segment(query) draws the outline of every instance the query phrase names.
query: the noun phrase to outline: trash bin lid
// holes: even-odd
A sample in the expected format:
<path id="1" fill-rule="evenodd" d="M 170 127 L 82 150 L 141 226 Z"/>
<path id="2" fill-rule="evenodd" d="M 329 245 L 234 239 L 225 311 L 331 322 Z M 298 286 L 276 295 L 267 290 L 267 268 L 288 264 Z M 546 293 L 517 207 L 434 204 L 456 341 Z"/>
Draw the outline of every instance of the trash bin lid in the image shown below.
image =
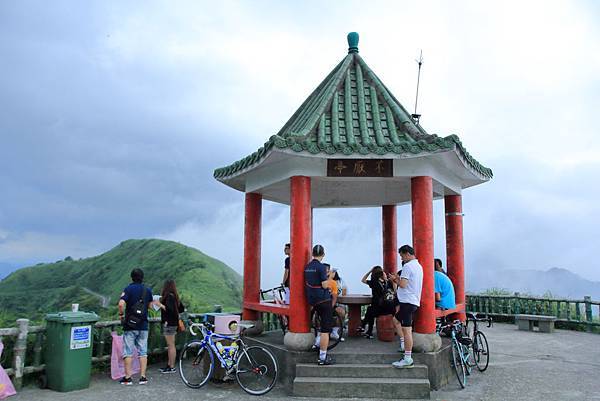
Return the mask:
<path id="1" fill-rule="evenodd" d="M 45 319 L 48 321 L 53 321 L 65 323 L 74 323 L 95 322 L 100 319 L 98 315 L 92 312 L 69 312 L 62 312 L 47 314 Z"/>

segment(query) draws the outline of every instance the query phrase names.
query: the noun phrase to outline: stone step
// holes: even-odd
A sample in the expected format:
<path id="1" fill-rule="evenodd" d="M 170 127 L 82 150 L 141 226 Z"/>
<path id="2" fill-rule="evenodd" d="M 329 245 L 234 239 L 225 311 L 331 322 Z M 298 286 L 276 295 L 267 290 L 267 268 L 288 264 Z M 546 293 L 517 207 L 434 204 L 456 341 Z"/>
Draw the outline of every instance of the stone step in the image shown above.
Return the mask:
<path id="1" fill-rule="evenodd" d="M 383 378 L 339 377 L 296 377 L 294 381 L 293 390 L 294 396 L 307 397 L 339 398 L 382 399 L 430 399 L 430 384 L 428 379 Z"/>
<path id="2" fill-rule="evenodd" d="M 336 353 L 335 351 L 331 351 L 327 354 L 330 355 L 335 359 L 336 363 L 343 364 L 390 364 L 403 358 L 403 353 L 376 353 L 368 354 L 346 353 Z M 316 362 L 318 359 L 318 353 L 307 355 L 298 362 L 309 363 Z M 416 363 L 421 363 L 419 359 L 422 357 L 418 354 L 413 354 L 413 358 Z"/>
<path id="3" fill-rule="evenodd" d="M 367 378 L 401 378 L 410 379 L 415 378 L 428 379 L 428 369 L 426 365 L 416 365 L 412 368 L 408 369 L 398 369 L 391 366 L 391 364 L 341 364 L 337 363 L 333 365 L 323 366 L 319 366 L 315 363 L 310 364 L 296 364 L 296 377 L 350 377 L 354 378 L 358 377 Z"/>

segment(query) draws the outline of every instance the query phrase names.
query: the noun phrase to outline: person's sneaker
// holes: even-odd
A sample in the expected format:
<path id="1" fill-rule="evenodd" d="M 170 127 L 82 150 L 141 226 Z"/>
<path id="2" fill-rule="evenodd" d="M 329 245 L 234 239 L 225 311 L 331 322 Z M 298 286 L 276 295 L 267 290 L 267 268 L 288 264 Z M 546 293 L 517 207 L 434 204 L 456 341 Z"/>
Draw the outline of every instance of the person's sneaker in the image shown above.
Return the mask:
<path id="1" fill-rule="evenodd" d="M 166 374 L 171 373 L 175 373 L 177 369 L 167 366 L 166 367 L 159 369 L 160 373 Z"/>
<path id="2" fill-rule="evenodd" d="M 318 364 L 319 366 L 332 365 L 335 363 L 334 359 L 330 356 L 326 356 L 325 360 L 319 359 Z"/>
<path id="3" fill-rule="evenodd" d="M 148 379 L 144 376 L 141 376 L 139 380 L 139 385 L 146 385 L 148 383 Z"/>
<path id="4" fill-rule="evenodd" d="M 398 368 L 412 368 L 414 367 L 414 363 L 412 358 L 403 358 L 403 359 L 392 363 L 393 367 Z"/>
<path id="5" fill-rule="evenodd" d="M 342 336 L 340 339 L 340 342 L 344 342 L 345 340 L 344 336 L 343 338 Z"/>
<path id="6" fill-rule="evenodd" d="M 365 337 L 367 339 L 372 339 L 374 338 L 372 334 L 364 334 L 363 337 Z"/>
<path id="7" fill-rule="evenodd" d="M 123 385 L 132 385 L 133 383 L 132 378 L 130 377 L 128 378 L 124 377 L 120 379 L 119 383 Z"/>
<path id="8" fill-rule="evenodd" d="M 355 330 L 359 333 L 364 333 L 365 330 L 364 327 L 359 327 Z"/>
<path id="9" fill-rule="evenodd" d="M 319 350 L 319 347 L 315 346 L 317 345 L 312 345 L 311 348 L 312 351 L 316 351 Z"/>

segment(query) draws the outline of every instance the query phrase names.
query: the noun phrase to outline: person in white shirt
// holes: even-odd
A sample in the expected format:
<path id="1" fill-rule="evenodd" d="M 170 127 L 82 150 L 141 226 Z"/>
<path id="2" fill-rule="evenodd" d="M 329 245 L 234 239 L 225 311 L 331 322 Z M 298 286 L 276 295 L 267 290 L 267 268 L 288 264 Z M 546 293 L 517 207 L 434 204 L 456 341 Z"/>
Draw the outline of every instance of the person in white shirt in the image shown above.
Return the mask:
<path id="1" fill-rule="evenodd" d="M 413 344 L 412 333 L 413 318 L 415 313 L 420 305 L 423 277 L 423 269 L 416 258 L 414 250 L 410 245 L 404 245 L 398 249 L 403 263 L 401 276 L 395 275 L 391 277 L 397 290 L 397 296 L 399 303 L 399 308 L 393 320 L 397 333 L 402 333 L 400 350 L 404 349 L 404 358 L 391 364 L 397 368 L 412 368 L 414 365 L 412 357 L 412 348 Z"/>

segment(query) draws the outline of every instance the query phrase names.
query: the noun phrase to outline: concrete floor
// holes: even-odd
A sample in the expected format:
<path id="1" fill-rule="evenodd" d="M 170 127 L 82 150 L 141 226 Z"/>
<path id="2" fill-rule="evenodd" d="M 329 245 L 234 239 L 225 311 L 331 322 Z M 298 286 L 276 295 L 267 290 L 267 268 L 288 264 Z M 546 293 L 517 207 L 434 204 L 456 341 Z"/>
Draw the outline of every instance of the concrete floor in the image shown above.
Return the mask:
<path id="1" fill-rule="evenodd" d="M 563 400 L 600 400 L 600 381 L 597 376 L 600 371 L 600 335 L 561 330 L 551 334 L 518 331 L 515 325 L 496 324 L 491 328 L 483 329 L 488 338 L 491 353 L 489 369 L 483 373 L 475 372 L 468 378 L 467 389 L 461 390 L 455 379 L 441 391 L 431 391 L 431 400 L 542 400 L 546 401 Z M 193 390 L 184 386 L 178 374 L 162 375 L 158 372 L 159 366 L 152 366 L 148 371 L 149 385 L 124 387 L 102 375 L 95 376 L 89 389 L 68 393 L 61 393 L 29 387 L 10 399 L 16 401 L 78 401 L 109 400 L 122 401 L 141 400 L 145 401 L 252 400 L 258 399 L 244 393 L 235 382 L 220 385 L 210 384 L 199 390 Z M 309 400 L 309 398 L 288 397 L 280 386 L 276 388 L 262 398 Z M 365 347 L 381 347 L 370 340 L 363 339 Z M 390 347 L 396 346 L 390 343 L 383 345 Z"/>

